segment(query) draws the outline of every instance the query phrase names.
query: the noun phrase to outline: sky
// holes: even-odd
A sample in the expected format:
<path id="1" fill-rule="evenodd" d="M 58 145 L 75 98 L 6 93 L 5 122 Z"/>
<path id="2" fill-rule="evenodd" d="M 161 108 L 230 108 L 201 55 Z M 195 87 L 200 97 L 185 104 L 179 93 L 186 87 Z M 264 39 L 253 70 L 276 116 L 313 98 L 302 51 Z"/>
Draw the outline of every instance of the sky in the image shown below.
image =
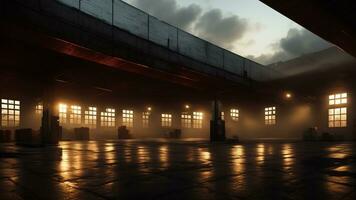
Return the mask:
<path id="1" fill-rule="evenodd" d="M 322 50 L 333 45 L 320 38 L 284 16 L 257 0 L 123 0 L 126 2 L 160 19 L 178 27 L 199 37 L 231 51 L 265 65 L 291 59 L 305 54 Z"/>

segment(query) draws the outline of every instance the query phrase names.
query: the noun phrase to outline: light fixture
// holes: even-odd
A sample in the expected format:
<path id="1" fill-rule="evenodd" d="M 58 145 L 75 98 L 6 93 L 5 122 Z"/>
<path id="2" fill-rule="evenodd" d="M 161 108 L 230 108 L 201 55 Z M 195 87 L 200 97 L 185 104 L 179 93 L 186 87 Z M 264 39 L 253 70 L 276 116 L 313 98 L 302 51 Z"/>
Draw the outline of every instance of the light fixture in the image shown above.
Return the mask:
<path id="1" fill-rule="evenodd" d="M 288 92 L 286 92 L 284 96 L 285 96 L 286 99 L 291 99 L 293 97 L 292 93 Z"/>
<path id="2" fill-rule="evenodd" d="M 147 110 L 150 111 L 153 109 L 151 107 L 147 107 Z"/>
<path id="3" fill-rule="evenodd" d="M 189 105 L 185 105 L 185 108 L 188 109 L 191 107 Z"/>

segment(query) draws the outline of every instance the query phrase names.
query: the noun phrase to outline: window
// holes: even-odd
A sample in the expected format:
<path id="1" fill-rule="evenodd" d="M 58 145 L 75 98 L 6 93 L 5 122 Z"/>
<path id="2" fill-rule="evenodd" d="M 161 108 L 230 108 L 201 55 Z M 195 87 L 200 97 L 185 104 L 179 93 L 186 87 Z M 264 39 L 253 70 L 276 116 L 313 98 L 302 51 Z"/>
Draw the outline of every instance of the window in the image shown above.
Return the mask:
<path id="1" fill-rule="evenodd" d="M 41 104 L 39 104 L 35 106 L 35 113 L 39 115 L 43 113 L 43 105 Z"/>
<path id="2" fill-rule="evenodd" d="M 265 124 L 268 125 L 275 125 L 276 123 L 276 107 L 268 107 L 266 108 L 265 109 Z"/>
<path id="3" fill-rule="evenodd" d="M 89 126 L 89 128 L 96 128 L 97 120 L 97 108 L 95 107 L 89 107 L 88 110 L 86 110 L 84 114 L 85 114 L 85 116 L 84 121 L 85 125 Z"/>
<path id="4" fill-rule="evenodd" d="M 186 112 L 185 112 L 181 114 L 181 124 L 182 128 L 191 128 L 192 126 L 192 116 Z"/>
<path id="5" fill-rule="evenodd" d="M 73 105 L 71 107 L 70 122 L 70 124 L 77 124 L 77 125 L 81 124 L 81 106 Z"/>
<path id="6" fill-rule="evenodd" d="M 149 128 L 149 126 L 150 114 L 152 113 L 148 112 L 143 112 L 142 119 L 143 124 L 143 128 Z"/>
<path id="7" fill-rule="evenodd" d="M 133 127 L 133 119 L 134 121 L 133 114 L 133 110 L 123 110 L 122 113 L 122 125 L 130 128 Z"/>
<path id="8" fill-rule="evenodd" d="M 66 104 L 59 104 L 59 120 L 60 124 L 64 124 L 67 123 L 67 109 L 68 109 Z"/>
<path id="9" fill-rule="evenodd" d="M 331 128 L 340 128 L 347 127 L 347 107 L 344 105 L 348 103 L 348 93 L 335 93 L 337 94 L 333 94 L 329 95 L 329 103 L 328 122 L 328 127 Z"/>
<path id="10" fill-rule="evenodd" d="M 346 93 L 337 93 L 339 94 L 335 94 L 329 95 L 329 105 L 336 105 L 347 104 L 348 102 L 348 94 Z"/>
<path id="11" fill-rule="evenodd" d="M 239 110 L 237 109 L 231 109 L 230 112 L 231 119 L 234 121 L 238 121 L 239 119 Z"/>
<path id="12" fill-rule="evenodd" d="M 115 109 L 108 108 L 107 107 L 106 112 L 101 112 L 101 126 L 104 127 L 115 127 Z"/>
<path id="13" fill-rule="evenodd" d="M 1 114 L 2 112 L 1 125 L 3 127 L 18 127 L 20 123 L 20 101 L 7 99 L 1 99 Z"/>
<path id="14" fill-rule="evenodd" d="M 161 114 L 161 126 L 164 127 L 171 127 L 172 125 L 172 115 L 170 114 Z"/>
<path id="15" fill-rule="evenodd" d="M 341 107 L 343 108 L 335 108 L 329 109 L 329 119 L 328 121 L 329 127 L 333 128 L 334 127 L 347 127 L 347 108 L 345 107 Z"/>
<path id="16" fill-rule="evenodd" d="M 201 112 L 193 112 L 193 128 L 199 129 L 202 128 L 203 122 L 203 113 Z"/>

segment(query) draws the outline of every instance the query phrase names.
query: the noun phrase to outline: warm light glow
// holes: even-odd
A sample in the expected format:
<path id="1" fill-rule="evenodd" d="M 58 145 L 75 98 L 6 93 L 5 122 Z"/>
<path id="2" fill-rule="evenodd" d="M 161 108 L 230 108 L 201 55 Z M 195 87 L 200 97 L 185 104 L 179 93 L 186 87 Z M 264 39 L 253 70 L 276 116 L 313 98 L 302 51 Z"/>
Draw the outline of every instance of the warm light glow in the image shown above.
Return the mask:
<path id="1" fill-rule="evenodd" d="M 185 108 L 188 109 L 191 107 L 189 105 L 185 105 Z"/>
<path id="2" fill-rule="evenodd" d="M 162 167 L 166 168 L 167 166 L 168 168 L 169 161 L 168 163 L 169 159 L 169 150 L 167 146 L 161 146 L 159 149 L 159 158 L 162 165 Z"/>
<path id="3" fill-rule="evenodd" d="M 1 121 L 1 126 L 4 127 L 18 127 L 20 123 L 20 101 L 7 99 L 1 99 L 1 112 L 2 116 Z"/>
<path id="4" fill-rule="evenodd" d="M 288 99 L 292 98 L 292 94 L 291 93 L 287 93 L 286 92 L 285 97 Z"/>
<path id="5" fill-rule="evenodd" d="M 147 107 L 148 112 L 149 111 L 152 111 L 152 107 Z"/>
<path id="6" fill-rule="evenodd" d="M 225 113 L 223 112 L 221 112 L 221 120 L 225 120 Z"/>
<path id="7" fill-rule="evenodd" d="M 70 124 L 74 124 L 79 125 L 81 124 L 81 106 L 76 105 L 72 105 L 71 108 L 70 120 Z"/>
<path id="8" fill-rule="evenodd" d="M 266 108 L 265 109 L 265 124 L 268 125 L 275 125 L 276 123 L 276 107 L 268 107 Z"/>
<path id="9" fill-rule="evenodd" d="M 234 121 L 238 121 L 239 119 L 239 110 L 237 109 L 231 109 L 230 112 L 231 119 Z"/>
<path id="10" fill-rule="evenodd" d="M 122 125 L 128 127 L 128 128 L 132 128 L 133 126 L 133 121 L 134 119 L 133 114 L 133 110 L 123 110 L 122 113 Z"/>
<path id="11" fill-rule="evenodd" d="M 193 112 L 193 128 L 199 129 L 203 127 L 203 113 L 201 112 Z"/>
<path id="12" fill-rule="evenodd" d="M 172 115 L 170 114 L 161 114 L 161 126 L 164 127 L 171 127 L 172 125 Z"/>
<path id="13" fill-rule="evenodd" d="M 265 158 L 265 145 L 263 144 L 258 144 L 256 150 L 257 152 L 256 159 L 259 164 L 264 164 Z"/>
<path id="14" fill-rule="evenodd" d="M 343 108 L 337 108 L 329 109 L 329 114 L 328 123 L 330 128 L 339 127 L 347 127 L 347 108 L 345 107 L 341 107 Z"/>
<path id="15" fill-rule="evenodd" d="M 65 104 L 60 103 L 59 106 L 59 120 L 60 124 L 64 124 L 67 123 L 67 105 Z"/>
<path id="16" fill-rule="evenodd" d="M 149 128 L 149 122 L 151 113 L 149 112 L 143 112 L 142 118 L 143 128 Z"/>
<path id="17" fill-rule="evenodd" d="M 85 119 L 84 121 L 85 125 L 89 126 L 89 128 L 96 128 L 97 120 L 97 108 L 95 107 L 88 107 L 88 110 L 85 111 Z"/>
<path id="18" fill-rule="evenodd" d="M 185 112 L 183 112 L 181 116 L 181 124 L 182 128 L 191 128 L 192 126 L 192 117 L 189 113 Z"/>
<path id="19" fill-rule="evenodd" d="M 116 109 L 108 108 L 105 110 L 107 112 L 101 112 L 101 126 L 104 127 L 115 127 L 115 122 L 116 120 L 115 115 L 116 117 L 115 110 Z"/>
<path id="20" fill-rule="evenodd" d="M 41 104 L 37 104 L 35 107 L 35 113 L 39 115 L 43 113 L 43 105 Z"/>
<path id="21" fill-rule="evenodd" d="M 293 147 L 289 144 L 285 144 L 282 146 L 282 150 L 281 154 L 282 152 L 283 162 L 283 168 L 286 170 L 290 169 L 291 165 L 293 165 L 295 161 L 294 158 L 295 156 L 293 151 Z"/>
<path id="22" fill-rule="evenodd" d="M 329 95 L 329 108 L 330 106 L 328 113 L 328 127 L 333 128 L 347 127 L 347 107 L 344 105 L 348 103 L 348 94 L 346 93 L 336 93 L 338 94 L 333 94 Z"/>
<path id="23" fill-rule="evenodd" d="M 333 94 L 329 95 L 329 105 L 336 105 L 347 104 L 348 102 L 348 94 L 346 93 L 339 93 L 337 94 Z"/>

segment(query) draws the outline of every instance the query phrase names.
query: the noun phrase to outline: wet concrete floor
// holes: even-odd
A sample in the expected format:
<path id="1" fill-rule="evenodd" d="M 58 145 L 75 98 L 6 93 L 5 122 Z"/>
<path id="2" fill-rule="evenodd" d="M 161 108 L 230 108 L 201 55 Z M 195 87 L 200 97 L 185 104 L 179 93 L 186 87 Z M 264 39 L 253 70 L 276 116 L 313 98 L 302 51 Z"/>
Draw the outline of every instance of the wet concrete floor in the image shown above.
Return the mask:
<path id="1" fill-rule="evenodd" d="M 134 141 L 62 142 L 58 148 L 48 148 L 42 149 L 17 147 L 12 144 L 0 144 L 0 199 L 118 199 L 265 199 L 343 199 L 347 200 L 356 199 L 356 143 L 314 143 L 292 142 L 243 142 L 239 144 L 211 144 L 206 141 L 177 141 L 155 140 L 151 141 L 135 140 Z"/>

